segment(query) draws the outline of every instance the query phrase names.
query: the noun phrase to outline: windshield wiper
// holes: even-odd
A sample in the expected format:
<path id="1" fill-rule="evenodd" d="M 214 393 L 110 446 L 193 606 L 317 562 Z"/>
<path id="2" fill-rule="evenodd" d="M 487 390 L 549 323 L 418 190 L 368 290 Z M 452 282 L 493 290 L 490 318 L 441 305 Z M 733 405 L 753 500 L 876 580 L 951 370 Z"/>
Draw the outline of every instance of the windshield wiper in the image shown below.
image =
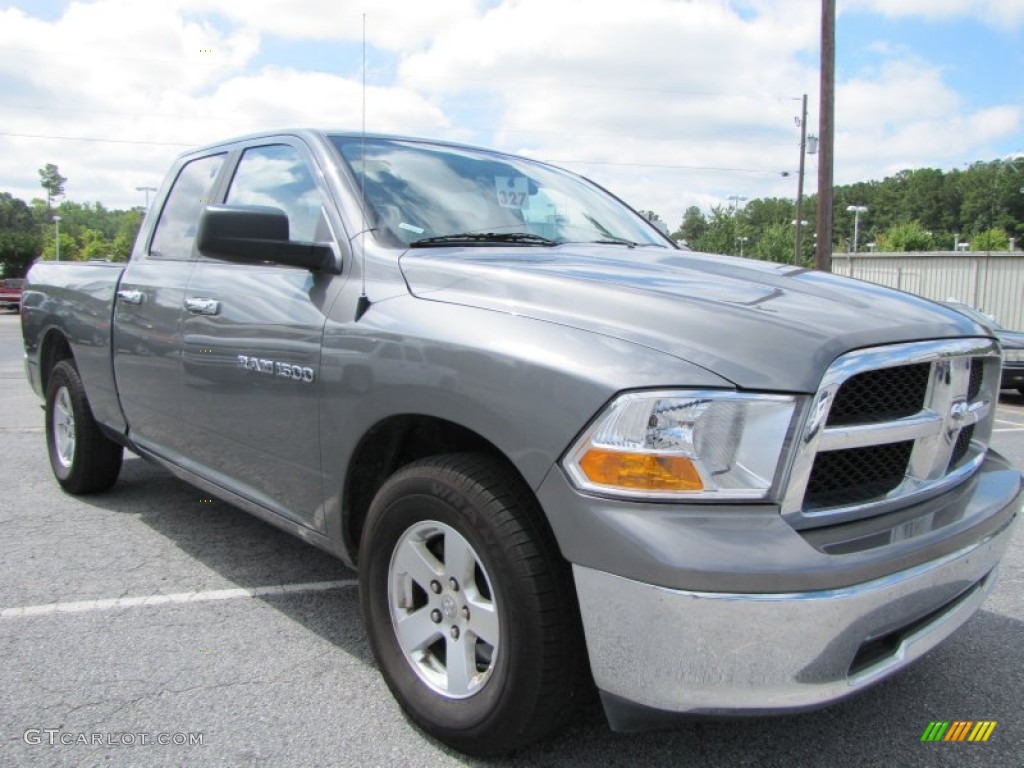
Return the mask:
<path id="1" fill-rule="evenodd" d="M 665 248 L 666 246 L 656 243 L 644 242 L 646 243 L 640 243 L 623 238 L 613 237 L 606 238 L 590 241 L 589 242 L 601 244 L 605 244 L 622 245 L 632 249 L 638 247 L 650 247 Z"/>
<path id="2" fill-rule="evenodd" d="M 559 241 L 553 240 L 536 234 L 519 232 L 501 233 L 488 232 L 480 233 L 468 232 L 422 238 L 411 242 L 409 247 L 427 247 L 457 244 L 472 245 L 482 245 L 498 243 L 510 243 L 541 246 L 551 246 L 560 245 Z"/>

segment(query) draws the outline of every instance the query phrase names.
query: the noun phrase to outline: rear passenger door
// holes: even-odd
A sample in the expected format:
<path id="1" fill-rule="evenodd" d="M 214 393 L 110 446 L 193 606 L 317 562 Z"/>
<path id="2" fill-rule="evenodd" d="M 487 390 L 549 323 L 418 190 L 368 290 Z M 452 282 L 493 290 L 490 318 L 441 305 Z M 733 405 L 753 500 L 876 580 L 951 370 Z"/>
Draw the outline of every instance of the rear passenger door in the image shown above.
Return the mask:
<path id="1" fill-rule="evenodd" d="M 115 300 L 113 327 L 113 363 L 120 402 L 132 437 L 140 446 L 166 458 L 179 462 L 186 443 L 181 400 L 181 339 L 185 291 L 196 261 L 195 243 L 196 227 L 202 207 L 214 198 L 227 155 L 222 152 L 186 160 L 180 168 L 162 205 L 153 233 L 146 242 L 138 245 L 122 277 Z"/>
<path id="2" fill-rule="evenodd" d="M 282 265 L 229 263 L 200 255 L 186 292 L 183 349 L 184 417 L 189 433 L 188 454 L 209 479 L 294 522 L 316 530 L 323 530 L 320 444 L 319 439 L 320 351 L 327 310 L 343 282 L 335 275 Z M 244 146 L 227 188 L 225 204 L 274 206 L 287 213 L 291 239 L 332 244 L 340 257 L 327 203 L 327 191 L 313 158 L 300 141 L 283 139 L 275 142 Z"/>

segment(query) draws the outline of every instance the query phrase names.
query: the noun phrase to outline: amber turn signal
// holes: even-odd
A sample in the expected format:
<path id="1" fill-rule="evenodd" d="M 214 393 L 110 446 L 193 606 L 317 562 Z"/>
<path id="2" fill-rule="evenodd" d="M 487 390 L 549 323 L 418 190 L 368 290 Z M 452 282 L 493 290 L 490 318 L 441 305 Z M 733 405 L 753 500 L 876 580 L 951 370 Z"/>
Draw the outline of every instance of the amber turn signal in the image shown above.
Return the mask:
<path id="1" fill-rule="evenodd" d="M 642 491 L 700 491 L 704 489 L 699 473 L 690 457 L 624 452 L 595 448 L 590 448 L 579 462 L 579 466 L 589 481 L 595 484 L 623 489 Z"/>

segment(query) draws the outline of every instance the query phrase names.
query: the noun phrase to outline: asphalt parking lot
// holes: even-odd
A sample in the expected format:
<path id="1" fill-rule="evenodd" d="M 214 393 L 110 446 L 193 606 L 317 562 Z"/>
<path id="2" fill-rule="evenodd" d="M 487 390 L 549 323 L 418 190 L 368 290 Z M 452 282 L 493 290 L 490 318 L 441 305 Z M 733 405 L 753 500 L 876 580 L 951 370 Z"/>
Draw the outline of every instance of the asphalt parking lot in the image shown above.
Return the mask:
<path id="1" fill-rule="evenodd" d="M 58 491 L 46 461 L 42 411 L 24 379 L 17 315 L 0 314 L 0 766 L 67 765 L 437 766 L 478 764 L 426 738 L 405 720 L 374 666 L 360 623 L 354 575 L 328 556 L 224 503 L 214 501 L 139 458 L 127 458 L 120 482 L 108 493 L 77 500 Z M 829 709 L 797 716 L 688 723 L 663 731 L 626 735 L 610 733 L 598 709 L 589 707 L 568 730 L 520 755 L 491 764 L 514 766 L 817 766 L 830 763 L 848 766 L 1021 766 L 1024 760 L 1024 528 L 1020 525 L 1000 579 L 982 611 L 944 645 L 897 677 Z M 995 446 L 1019 465 L 1024 464 L 1024 396 L 1006 394 L 1000 404 Z M 922 732 L 934 720 L 994 720 L 997 725 L 986 743 L 921 743 Z"/>

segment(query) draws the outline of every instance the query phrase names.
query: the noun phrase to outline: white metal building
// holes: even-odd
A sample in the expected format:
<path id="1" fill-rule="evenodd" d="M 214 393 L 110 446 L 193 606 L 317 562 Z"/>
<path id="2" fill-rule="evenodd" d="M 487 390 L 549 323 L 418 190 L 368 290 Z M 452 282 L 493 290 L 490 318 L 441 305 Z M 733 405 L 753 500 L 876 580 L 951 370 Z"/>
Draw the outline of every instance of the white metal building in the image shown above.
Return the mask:
<path id="1" fill-rule="evenodd" d="M 834 273 L 896 288 L 934 300 L 955 299 L 987 312 L 1008 329 L 1024 330 L 1024 252 L 945 252 L 890 253 L 837 253 L 832 256 L 832 269 Z"/>

